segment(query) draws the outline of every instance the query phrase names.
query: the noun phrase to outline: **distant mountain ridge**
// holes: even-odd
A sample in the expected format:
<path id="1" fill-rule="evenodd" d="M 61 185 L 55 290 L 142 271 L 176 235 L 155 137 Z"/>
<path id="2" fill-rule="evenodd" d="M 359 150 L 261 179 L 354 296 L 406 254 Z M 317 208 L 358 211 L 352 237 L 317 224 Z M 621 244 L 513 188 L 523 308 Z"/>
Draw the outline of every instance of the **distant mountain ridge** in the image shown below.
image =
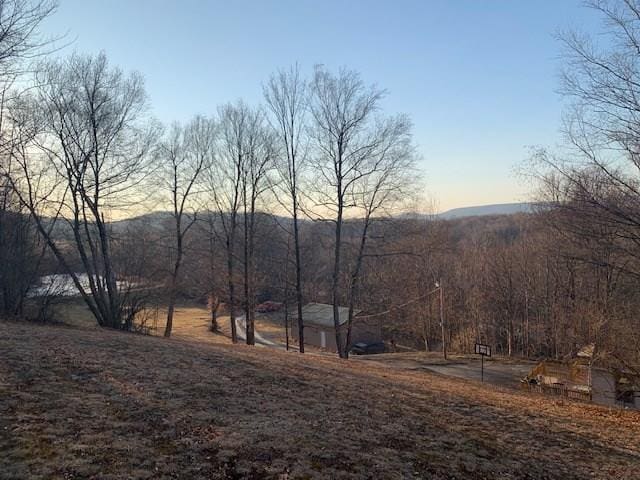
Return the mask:
<path id="1" fill-rule="evenodd" d="M 455 208 L 437 214 L 409 213 L 400 214 L 397 218 L 404 219 L 436 218 L 446 220 L 451 220 L 469 217 L 500 215 L 510 215 L 520 213 L 532 213 L 536 207 L 541 207 L 542 203 L 521 202 L 523 203 L 511 203 L 483 205 Z M 171 212 L 160 210 L 128 218 L 116 220 L 109 222 L 112 229 L 118 233 L 123 233 L 129 230 L 134 230 L 144 226 L 156 229 L 170 228 L 173 217 Z M 71 226 L 66 222 L 60 219 L 55 226 L 55 236 L 68 237 L 72 235 Z M 292 221 L 290 217 L 259 212 L 259 214 L 285 225 Z M 199 217 L 204 218 L 208 213 L 200 212 Z M 308 223 L 307 219 L 301 219 L 302 223 Z M 218 215 L 214 211 L 208 214 Z"/>
<path id="2" fill-rule="evenodd" d="M 436 216 L 443 219 L 453 219 L 476 216 L 501 215 L 509 215 L 519 213 L 532 213 L 536 204 L 528 202 L 523 202 L 519 203 L 512 203 L 496 204 L 473 206 L 457 208 L 440 213 Z"/>

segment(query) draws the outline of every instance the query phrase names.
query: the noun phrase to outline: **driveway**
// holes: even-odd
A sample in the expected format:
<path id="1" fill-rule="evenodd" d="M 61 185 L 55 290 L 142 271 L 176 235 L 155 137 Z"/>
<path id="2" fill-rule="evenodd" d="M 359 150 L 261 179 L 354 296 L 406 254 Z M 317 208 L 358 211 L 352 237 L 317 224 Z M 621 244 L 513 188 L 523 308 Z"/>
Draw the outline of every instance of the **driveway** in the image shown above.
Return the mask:
<path id="1" fill-rule="evenodd" d="M 466 356 L 450 358 L 446 360 L 434 355 L 425 355 L 418 353 L 394 353 L 390 354 L 374 355 L 356 357 L 350 357 L 357 361 L 374 362 L 387 367 L 399 370 L 426 370 L 443 375 L 477 381 L 481 381 L 481 364 L 480 359 Z M 521 379 L 530 371 L 534 364 L 530 362 L 494 359 L 484 361 L 484 382 L 503 387 L 518 388 Z"/>
<path id="2" fill-rule="evenodd" d="M 530 364 L 520 364 L 518 363 L 508 364 L 493 361 L 484 363 L 484 382 L 500 386 L 517 388 L 520 381 L 532 368 Z M 480 381 L 482 377 L 481 370 L 481 363 L 478 361 L 470 363 L 454 363 L 448 364 L 424 366 L 425 369 L 444 375 Z"/>
<path id="3" fill-rule="evenodd" d="M 255 344 L 262 347 L 279 348 L 285 349 L 286 347 L 284 343 L 280 342 L 276 342 L 268 339 L 264 337 L 254 327 L 254 334 Z M 238 338 L 242 340 L 246 340 L 246 322 L 245 315 L 236 318 L 235 320 Z"/>

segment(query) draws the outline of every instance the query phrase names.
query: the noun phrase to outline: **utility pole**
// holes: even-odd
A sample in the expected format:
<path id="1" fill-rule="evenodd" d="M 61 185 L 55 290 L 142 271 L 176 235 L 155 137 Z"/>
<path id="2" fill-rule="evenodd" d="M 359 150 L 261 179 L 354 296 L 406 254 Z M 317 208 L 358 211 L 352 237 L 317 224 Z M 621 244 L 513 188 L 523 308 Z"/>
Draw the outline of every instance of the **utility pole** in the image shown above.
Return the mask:
<path id="1" fill-rule="evenodd" d="M 441 280 L 439 280 L 436 285 L 439 289 L 440 309 L 440 320 L 442 340 L 442 347 L 443 357 L 446 361 L 447 358 L 446 341 L 445 331 L 444 316 L 444 304 L 443 289 Z"/>

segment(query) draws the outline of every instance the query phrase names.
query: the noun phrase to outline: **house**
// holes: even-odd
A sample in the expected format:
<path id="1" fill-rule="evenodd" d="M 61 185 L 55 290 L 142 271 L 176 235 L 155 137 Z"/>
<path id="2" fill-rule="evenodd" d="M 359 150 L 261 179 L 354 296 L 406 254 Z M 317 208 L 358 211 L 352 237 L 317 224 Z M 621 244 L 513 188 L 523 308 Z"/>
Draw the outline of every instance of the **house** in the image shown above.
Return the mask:
<path id="1" fill-rule="evenodd" d="M 640 380 L 629 372 L 602 368 L 593 366 L 594 345 L 587 345 L 578 352 L 575 357 L 563 361 L 545 360 L 537 364 L 522 381 L 522 387 L 527 390 L 593 402 L 598 404 L 612 406 L 621 406 L 629 408 L 640 408 Z"/>
<path id="2" fill-rule="evenodd" d="M 302 313 L 304 328 L 305 345 L 317 347 L 328 351 L 337 352 L 333 313 L 333 304 L 309 303 L 303 307 Z M 367 343 L 382 342 L 382 330 L 379 320 L 372 320 L 363 317 L 360 310 L 356 310 L 353 322 L 351 336 L 351 345 L 361 342 Z M 338 306 L 340 327 L 346 342 L 348 315 L 349 308 Z M 297 313 L 293 313 L 291 331 L 294 339 L 298 339 Z"/>

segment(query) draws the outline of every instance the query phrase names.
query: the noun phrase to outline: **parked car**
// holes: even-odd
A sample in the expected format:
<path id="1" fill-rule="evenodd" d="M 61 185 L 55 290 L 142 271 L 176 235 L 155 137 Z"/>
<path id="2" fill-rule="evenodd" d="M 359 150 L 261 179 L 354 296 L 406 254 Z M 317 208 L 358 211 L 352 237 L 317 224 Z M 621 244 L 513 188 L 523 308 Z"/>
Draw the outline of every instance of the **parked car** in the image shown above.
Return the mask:
<path id="1" fill-rule="evenodd" d="M 385 344 L 382 342 L 369 343 L 359 342 L 353 345 L 350 350 L 350 354 L 361 355 L 374 354 L 385 353 Z"/>
<path id="2" fill-rule="evenodd" d="M 260 313 L 269 313 L 279 311 L 282 307 L 283 306 L 282 302 L 267 301 L 260 304 L 256 306 L 256 311 Z"/>

